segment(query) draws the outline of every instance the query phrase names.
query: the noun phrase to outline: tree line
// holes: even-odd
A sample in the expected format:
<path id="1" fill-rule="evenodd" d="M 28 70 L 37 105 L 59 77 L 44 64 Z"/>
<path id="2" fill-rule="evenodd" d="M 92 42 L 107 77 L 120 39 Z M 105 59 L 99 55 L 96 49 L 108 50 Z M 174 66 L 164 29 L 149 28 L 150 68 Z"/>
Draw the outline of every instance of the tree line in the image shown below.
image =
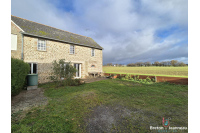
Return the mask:
<path id="1" fill-rule="evenodd" d="M 152 66 L 186 66 L 188 65 L 184 63 L 176 60 L 173 60 L 169 61 L 164 61 L 160 62 L 156 61 L 154 63 L 148 62 L 141 62 L 131 63 L 127 64 L 127 67 L 138 67 L 143 66 L 147 67 Z M 116 64 L 108 63 L 104 66 L 125 66 L 121 64 Z"/>

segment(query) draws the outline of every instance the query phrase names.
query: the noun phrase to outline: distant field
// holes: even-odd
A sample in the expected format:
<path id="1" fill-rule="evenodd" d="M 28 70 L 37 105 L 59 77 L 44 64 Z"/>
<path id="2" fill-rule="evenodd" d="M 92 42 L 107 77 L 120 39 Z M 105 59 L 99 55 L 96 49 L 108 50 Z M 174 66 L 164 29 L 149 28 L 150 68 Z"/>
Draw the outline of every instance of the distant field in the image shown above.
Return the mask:
<path id="1" fill-rule="evenodd" d="M 151 75 L 162 76 L 166 76 L 183 77 L 188 77 L 188 67 L 116 67 L 104 66 L 103 69 L 104 72 L 109 73 L 113 73 L 124 74 L 128 73 L 130 74 L 147 75 Z"/>

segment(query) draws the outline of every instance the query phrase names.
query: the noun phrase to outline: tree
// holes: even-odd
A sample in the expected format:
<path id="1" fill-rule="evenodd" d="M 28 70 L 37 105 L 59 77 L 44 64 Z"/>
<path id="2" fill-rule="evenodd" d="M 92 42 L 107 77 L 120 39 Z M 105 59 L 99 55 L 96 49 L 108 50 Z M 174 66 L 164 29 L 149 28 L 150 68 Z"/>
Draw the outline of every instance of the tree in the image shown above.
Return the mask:
<path id="1" fill-rule="evenodd" d="M 178 65 L 178 61 L 176 60 L 171 60 L 171 65 L 173 66 L 177 66 Z"/>
<path id="2" fill-rule="evenodd" d="M 107 63 L 107 66 L 112 66 L 112 63 Z"/>
<path id="3" fill-rule="evenodd" d="M 182 62 L 178 62 L 178 66 L 186 66 L 186 64 Z"/>
<path id="4" fill-rule="evenodd" d="M 136 65 L 134 63 L 130 63 L 126 65 L 129 67 L 132 67 Z"/>
<path id="5" fill-rule="evenodd" d="M 145 64 L 142 62 L 136 62 L 135 64 L 138 66 L 143 66 Z"/>
<path id="6" fill-rule="evenodd" d="M 155 66 L 159 66 L 161 64 L 157 61 L 155 61 L 154 64 Z"/>
<path id="7" fill-rule="evenodd" d="M 145 62 L 144 65 L 147 66 L 151 66 L 151 62 Z"/>

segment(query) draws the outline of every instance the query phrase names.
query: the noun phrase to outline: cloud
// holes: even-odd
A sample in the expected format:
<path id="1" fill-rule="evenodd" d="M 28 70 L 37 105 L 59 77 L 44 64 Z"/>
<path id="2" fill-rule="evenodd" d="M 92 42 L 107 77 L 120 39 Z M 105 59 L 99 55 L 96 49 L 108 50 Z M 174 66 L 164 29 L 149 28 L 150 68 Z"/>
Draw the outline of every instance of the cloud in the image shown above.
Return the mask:
<path id="1" fill-rule="evenodd" d="M 41 1 L 37 0 L 33 1 L 20 0 L 20 2 L 12 0 L 12 15 L 14 15 L 62 29 L 79 34 L 91 37 L 104 48 L 103 53 L 103 58 L 104 64 L 109 63 L 119 63 L 123 64 L 132 63 L 140 61 L 152 61 L 150 62 L 158 61 L 176 59 L 181 59 L 187 63 L 188 53 L 188 12 L 187 1 L 178 0 L 174 1 L 146 0 L 128 0 L 124 1 L 118 0 L 109 0 L 93 1 L 93 0 L 55 1 L 45 0 Z"/>

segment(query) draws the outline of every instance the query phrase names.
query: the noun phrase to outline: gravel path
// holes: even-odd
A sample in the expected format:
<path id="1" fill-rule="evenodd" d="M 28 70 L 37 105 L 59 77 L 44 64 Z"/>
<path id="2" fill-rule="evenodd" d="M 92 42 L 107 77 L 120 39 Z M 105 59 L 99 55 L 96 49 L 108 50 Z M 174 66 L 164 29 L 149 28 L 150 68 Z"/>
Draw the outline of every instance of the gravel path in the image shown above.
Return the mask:
<path id="1" fill-rule="evenodd" d="M 18 94 L 18 95 L 11 98 L 11 113 L 14 113 L 21 110 L 27 110 L 32 107 L 36 106 L 45 105 L 48 103 L 48 98 L 43 95 L 44 91 L 42 88 L 37 88 L 39 89 L 29 90 L 24 90 Z"/>

